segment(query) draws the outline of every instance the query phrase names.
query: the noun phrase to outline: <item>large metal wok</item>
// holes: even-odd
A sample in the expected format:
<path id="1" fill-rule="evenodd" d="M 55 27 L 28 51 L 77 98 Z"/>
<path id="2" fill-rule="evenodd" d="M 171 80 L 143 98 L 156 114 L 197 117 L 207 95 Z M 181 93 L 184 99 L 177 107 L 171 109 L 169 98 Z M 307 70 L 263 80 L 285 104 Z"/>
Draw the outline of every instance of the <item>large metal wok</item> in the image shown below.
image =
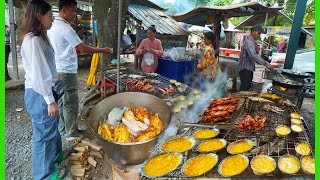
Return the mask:
<path id="1" fill-rule="evenodd" d="M 149 94 L 138 92 L 125 92 L 123 93 L 116 94 L 105 99 L 95 106 L 90 113 L 89 117 L 89 121 L 92 129 L 94 133 L 98 136 L 98 140 L 107 156 L 113 165 L 123 166 L 124 165 L 137 165 L 142 163 L 149 157 L 151 149 L 156 145 L 157 141 L 159 135 L 147 141 L 142 142 L 122 143 L 113 142 L 103 138 L 98 135 L 97 132 L 99 121 L 103 121 L 105 115 L 109 113 L 114 107 L 120 107 L 127 106 L 125 107 L 145 106 L 150 111 L 158 114 L 163 123 L 164 130 L 170 122 L 171 116 L 170 111 L 166 103 L 166 102 L 155 96 Z"/>

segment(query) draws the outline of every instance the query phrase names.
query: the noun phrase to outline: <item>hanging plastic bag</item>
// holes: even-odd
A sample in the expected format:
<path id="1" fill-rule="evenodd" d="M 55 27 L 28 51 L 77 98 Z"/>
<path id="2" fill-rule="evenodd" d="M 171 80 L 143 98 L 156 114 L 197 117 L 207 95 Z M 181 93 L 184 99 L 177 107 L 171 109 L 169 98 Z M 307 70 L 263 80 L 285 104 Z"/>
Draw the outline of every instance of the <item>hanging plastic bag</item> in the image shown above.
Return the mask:
<path id="1" fill-rule="evenodd" d="M 171 59 L 175 60 L 179 59 L 179 54 L 176 48 L 174 47 L 170 50 L 169 54 Z"/>
<path id="2" fill-rule="evenodd" d="M 214 67 L 214 74 L 216 75 L 221 73 L 221 69 L 219 63 L 219 61 L 217 60 L 214 65 L 215 69 Z"/>
<path id="3" fill-rule="evenodd" d="M 146 65 L 150 66 L 154 64 L 154 54 L 148 52 L 148 54 L 147 52 L 144 56 L 144 60 L 146 64 Z"/>
<path id="4" fill-rule="evenodd" d="M 225 40 L 226 36 L 224 31 L 225 30 L 221 29 L 220 36 L 220 40 Z"/>

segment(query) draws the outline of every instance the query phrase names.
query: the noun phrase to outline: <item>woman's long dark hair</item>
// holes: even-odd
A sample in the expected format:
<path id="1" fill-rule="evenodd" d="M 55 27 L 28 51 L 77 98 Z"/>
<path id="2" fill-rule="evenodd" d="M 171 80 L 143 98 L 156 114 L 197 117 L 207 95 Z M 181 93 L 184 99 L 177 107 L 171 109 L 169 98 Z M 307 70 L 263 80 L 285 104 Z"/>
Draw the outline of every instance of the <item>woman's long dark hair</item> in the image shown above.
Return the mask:
<path id="1" fill-rule="evenodd" d="M 215 50 L 216 48 L 215 37 L 213 33 L 214 32 L 205 32 L 204 35 L 205 38 L 211 41 L 211 43 Z"/>
<path id="2" fill-rule="evenodd" d="M 20 45 L 21 45 L 26 34 L 32 32 L 34 36 L 43 36 L 46 34 L 46 30 L 42 24 L 40 20 L 40 17 L 45 15 L 52 8 L 50 4 L 43 0 L 32 0 L 28 2 L 27 6 L 23 19 L 22 23 L 22 27 L 20 41 Z"/>

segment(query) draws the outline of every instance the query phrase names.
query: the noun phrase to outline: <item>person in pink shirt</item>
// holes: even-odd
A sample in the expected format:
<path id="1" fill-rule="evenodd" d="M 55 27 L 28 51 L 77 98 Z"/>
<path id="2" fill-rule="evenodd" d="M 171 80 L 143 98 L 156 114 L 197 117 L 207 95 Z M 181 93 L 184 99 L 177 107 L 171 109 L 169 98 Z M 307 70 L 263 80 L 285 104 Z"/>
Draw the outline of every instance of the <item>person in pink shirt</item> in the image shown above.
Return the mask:
<path id="1" fill-rule="evenodd" d="M 285 53 L 286 52 L 287 44 L 287 39 L 285 38 L 284 37 L 283 41 L 280 42 L 277 46 L 277 52 L 280 53 Z"/>
<path id="2" fill-rule="evenodd" d="M 163 50 L 162 45 L 160 40 L 155 38 L 156 36 L 156 30 L 154 25 L 153 25 L 147 29 L 148 38 L 144 39 L 140 44 L 140 45 L 137 50 L 136 53 L 137 56 L 143 55 L 142 60 L 141 66 L 142 70 L 146 73 L 151 73 L 155 72 L 158 66 L 158 57 L 161 57 L 163 54 Z"/>

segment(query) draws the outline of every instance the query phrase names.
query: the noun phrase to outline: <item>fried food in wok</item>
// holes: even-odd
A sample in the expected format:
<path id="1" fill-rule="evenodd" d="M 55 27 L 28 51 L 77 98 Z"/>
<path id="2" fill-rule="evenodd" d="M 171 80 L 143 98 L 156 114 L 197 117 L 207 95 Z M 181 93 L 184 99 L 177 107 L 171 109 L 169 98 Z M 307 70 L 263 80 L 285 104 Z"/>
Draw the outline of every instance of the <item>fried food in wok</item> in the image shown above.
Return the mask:
<path id="1" fill-rule="evenodd" d="M 135 117 L 136 117 L 142 122 L 146 121 L 145 120 L 146 117 L 148 120 L 149 114 L 149 113 L 147 109 L 148 108 L 142 107 L 134 107 L 136 108 L 132 108 L 132 111 Z"/>
<path id="2" fill-rule="evenodd" d="M 162 132 L 163 128 L 163 124 L 161 120 L 158 115 L 153 113 L 149 112 L 147 108 L 143 107 L 133 107 L 135 108 L 128 109 L 124 112 L 122 120 L 118 122 L 117 128 L 110 124 L 100 122 L 98 129 L 98 134 L 102 137 L 112 141 L 125 143 L 130 142 L 139 142 L 146 141 L 155 137 Z"/>

